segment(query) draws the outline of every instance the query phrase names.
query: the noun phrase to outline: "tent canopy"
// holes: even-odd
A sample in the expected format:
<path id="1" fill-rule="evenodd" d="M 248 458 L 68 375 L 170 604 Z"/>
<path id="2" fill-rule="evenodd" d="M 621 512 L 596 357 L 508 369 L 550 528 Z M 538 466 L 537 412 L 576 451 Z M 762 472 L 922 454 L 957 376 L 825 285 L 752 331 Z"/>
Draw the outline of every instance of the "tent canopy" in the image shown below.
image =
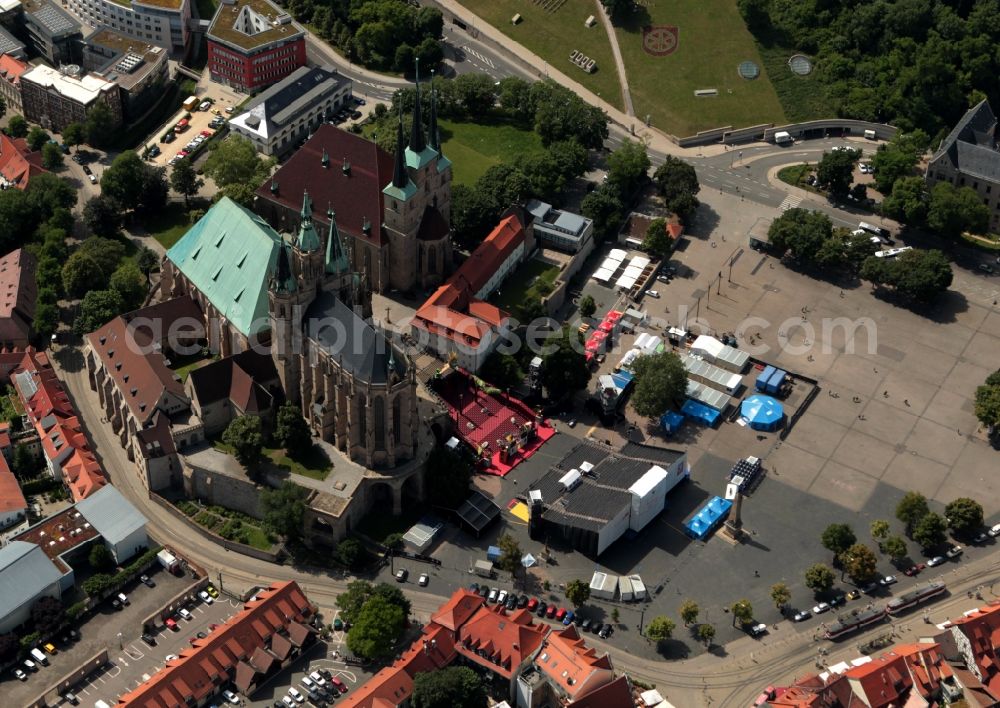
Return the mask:
<path id="1" fill-rule="evenodd" d="M 752 429 L 760 430 L 773 430 L 783 418 L 784 414 L 782 404 L 772 397 L 759 394 L 754 394 L 741 403 L 741 416 L 747 419 Z"/>

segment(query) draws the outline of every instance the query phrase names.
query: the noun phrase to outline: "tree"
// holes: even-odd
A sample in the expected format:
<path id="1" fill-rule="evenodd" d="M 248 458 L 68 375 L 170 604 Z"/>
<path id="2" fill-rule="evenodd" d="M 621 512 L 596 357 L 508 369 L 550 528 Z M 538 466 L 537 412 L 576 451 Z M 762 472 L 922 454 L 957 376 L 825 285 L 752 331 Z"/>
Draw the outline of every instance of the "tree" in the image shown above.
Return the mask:
<path id="1" fill-rule="evenodd" d="M 914 150 L 906 148 L 900 148 L 897 144 L 891 143 L 879 147 L 871 161 L 872 166 L 875 170 L 874 179 L 877 190 L 883 194 L 890 194 L 900 180 L 912 177 L 920 155 Z"/>
<path id="2" fill-rule="evenodd" d="M 907 549 L 906 544 L 903 538 L 897 535 L 893 535 L 885 539 L 880 545 L 882 552 L 889 556 L 893 561 L 897 561 L 907 556 Z"/>
<path id="3" fill-rule="evenodd" d="M 994 430 L 1000 425 L 1000 369 L 989 376 L 983 385 L 978 386 L 975 392 L 974 401 L 975 406 L 974 410 L 977 418 L 983 425 Z"/>
<path id="4" fill-rule="evenodd" d="M 93 236 L 84 240 L 74 253 L 70 255 L 62 270 L 62 280 L 65 291 L 72 296 L 80 296 L 95 288 L 95 285 L 106 285 L 121 261 L 124 254 L 124 245 L 119 241 Z"/>
<path id="5" fill-rule="evenodd" d="M 145 299 L 147 292 L 147 279 L 135 262 L 130 260 L 123 263 L 112 275 L 110 281 L 110 289 L 118 293 L 121 297 L 123 304 L 123 311 L 131 311 L 140 307 Z"/>
<path id="6" fill-rule="evenodd" d="M 300 453 L 312 447 L 311 433 L 307 423 L 303 417 L 300 408 L 292 402 L 287 402 L 280 407 L 276 416 L 274 435 L 279 444 L 291 454 Z"/>
<path id="7" fill-rule="evenodd" d="M 704 643 L 706 647 L 710 647 L 716 634 L 716 631 L 713 625 L 704 623 L 699 625 L 696 632 L 698 639 Z"/>
<path id="8" fill-rule="evenodd" d="M 905 525 L 908 533 L 929 513 L 929 509 L 926 498 L 921 494 L 917 492 L 907 492 L 897 505 L 895 512 L 896 518 Z"/>
<path id="9" fill-rule="evenodd" d="M 499 539 L 497 543 L 501 553 L 496 565 L 503 570 L 514 573 L 521 567 L 521 559 L 523 556 L 523 552 L 517 541 L 512 535 L 505 533 Z"/>
<path id="10" fill-rule="evenodd" d="M 918 226 L 924 223 L 928 215 L 929 195 L 925 180 L 921 177 L 915 176 L 911 177 L 903 177 L 895 181 L 891 193 L 882 201 L 882 211 L 886 216 L 911 225 Z"/>
<path id="11" fill-rule="evenodd" d="M 648 180 L 648 173 L 651 163 L 646 148 L 642 143 L 630 140 L 626 141 L 608 157 L 608 173 L 607 182 L 616 192 L 620 199 L 624 202 L 640 187 Z"/>
<path id="12" fill-rule="evenodd" d="M 866 545 L 858 543 L 853 545 L 843 553 L 844 568 L 854 583 L 859 585 L 869 582 L 875 577 L 877 570 L 877 558 L 874 552 Z"/>
<path id="13" fill-rule="evenodd" d="M 0 95 L 0 119 L 6 114 L 7 108 L 6 100 Z"/>
<path id="14" fill-rule="evenodd" d="M 215 146 L 204 165 L 203 172 L 214 180 L 219 187 L 225 187 L 236 184 L 245 185 L 253 185 L 254 189 L 269 175 L 273 161 L 262 160 L 249 140 L 237 135 L 230 135 L 228 138 Z"/>
<path id="15" fill-rule="evenodd" d="M 620 613 L 617 607 L 612 609 L 611 616 L 611 621 L 614 623 L 618 623 L 620 618 Z"/>
<path id="16" fill-rule="evenodd" d="M 301 536 L 305 505 L 305 500 L 309 494 L 309 490 L 286 480 L 276 489 L 265 488 L 260 491 L 260 499 L 264 525 L 273 532 L 289 540 L 296 540 Z"/>
<path id="17" fill-rule="evenodd" d="M 97 101 L 87 112 L 84 126 L 87 137 L 87 141 L 91 146 L 99 148 L 107 147 L 112 141 L 118 126 L 108 106 L 101 101 Z"/>
<path id="18" fill-rule="evenodd" d="M 546 345 L 553 347 L 552 351 L 543 356 L 541 380 L 551 400 L 560 400 L 585 387 L 590 378 L 590 374 L 582 348 L 573 344 L 571 338 L 579 335 L 568 326 L 547 339 Z"/>
<path id="19" fill-rule="evenodd" d="M 741 599 L 733 604 L 730 609 L 734 618 L 734 623 L 737 622 L 744 625 L 750 623 L 753 618 L 753 609 L 751 603 L 746 599 Z"/>
<path id="20" fill-rule="evenodd" d="M 385 537 L 382 545 L 393 551 L 401 550 L 404 546 L 404 538 L 402 533 L 392 533 Z"/>
<path id="21" fill-rule="evenodd" d="M 777 609 L 780 610 L 788 603 L 791 597 L 791 591 L 785 583 L 780 582 L 773 585 L 770 590 L 770 596 Z"/>
<path id="22" fill-rule="evenodd" d="M 92 290 L 87 292 L 82 301 L 74 325 L 74 331 L 81 336 L 96 330 L 123 312 L 123 303 L 121 297 L 115 290 Z"/>
<path id="23" fill-rule="evenodd" d="M 794 258 L 807 265 L 815 263 L 820 250 L 833 235 L 832 224 L 828 216 L 822 213 L 799 208 L 793 208 L 786 211 L 773 221 L 768 232 L 769 240 L 772 248 L 780 257 L 788 253 Z"/>
<path id="24" fill-rule="evenodd" d="M 463 457 L 442 445 L 438 445 L 431 452 L 427 461 L 427 474 L 426 478 L 428 497 L 434 500 L 436 504 L 447 508 L 456 509 L 469 495 L 469 489 L 472 477 L 472 467 Z"/>
<path id="25" fill-rule="evenodd" d="M 341 563 L 352 569 L 356 569 L 365 556 L 365 550 L 361 543 L 355 539 L 348 538 L 341 541 L 337 546 L 337 556 Z"/>
<path id="26" fill-rule="evenodd" d="M 17 478 L 22 481 L 30 479 L 36 476 L 40 468 L 40 459 L 27 444 L 19 443 L 15 448 L 11 467 Z"/>
<path id="27" fill-rule="evenodd" d="M 117 156 L 110 167 L 104 171 L 101 180 L 102 193 L 117 202 L 122 208 L 150 212 L 154 211 L 162 207 L 166 199 L 168 188 L 164 169 L 156 167 L 145 162 L 133 150 L 127 150 Z"/>
<path id="28" fill-rule="evenodd" d="M 474 116 L 486 115 L 492 110 L 496 101 L 497 95 L 493 77 L 484 73 L 469 73 L 460 75 L 453 80 L 456 96 L 463 107 L 467 115 Z"/>
<path id="29" fill-rule="evenodd" d="M 516 358 L 509 354 L 494 351 L 483 364 L 479 372 L 481 378 L 499 388 L 505 390 L 519 386 L 523 380 L 524 376 Z"/>
<path id="30" fill-rule="evenodd" d="M 835 523 L 828 526 L 823 532 L 821 538 L 822 545 L 836 556 L 838 556 L 855 544 L 857 540 L 852 528 L 848 525 Z"/>
<path id="31" fill-rule="evenodd" d="M 890 272 L 892 279 L 890 283 L 900 294 L 921 302 L 929 302 L 949 288 L 954 278 L 951 265 L 944 253 L 938 250 L 920 250 L 907 251 L 893 259 Z"/>
<path id="32" fill-rule="evenodd" d="M 356 580 L 348 583 L 346 590 L 338 595 L 336 601 L 337 606 L 340 610 L 340 617 L 346 622 L 352 624 L 356 621 L 365 603 L 373 594 L 374 587 L 370 582 L 363 580 Z"/>
<path id="33" fill-rule="evenodd" d="M 390 603 L 382 597 L 374 595 L 365 602 L 347 635 L 347 646 L 354 655 L 372 660 L 394 655 L 395 645 L 402 634 L 406 618 L 402 609 Z"/>
<path id="34" fill-rule="evenodd" d="M 989 225 L 990 210 L 982 201 L 976 191 L 969 187 L 956 187 L 948 182 L 938 182 L 931 190 L 927 221 L 930 228 L 936 231 L 943 237 L 953 239 L 958 238 L 963 232 L 984 233 Z"/>
<path id="35" fill-rule="evenodd" d="M 65 615 L 65 611 L 61 601 L 52 597 L 44 596 L 36 600 L 31 610 L 31 616 L 35 630 L 44 637 L 56 631 L 62 625 Z"/>
<path id="36" fill-rule="evenodd" d="M 686 222 L 690 220 L 699 205 L 696 196 L 700 189 L 695 170 L 693 166 L 679 158 L 668 155 L 654 173 L 653 179 L 657 186 L 660 195 L 664 198 L 666 207 Z"/>
<path id="37" fill-rule="evenodd" d="M 223 434 L 222 439 L 224 443 L 232 448 L 237 461 L 249 471 L 254 471 L 263 459 L 262 452 L 264 441 L 264 437 L 260 418 L 252 415 L 243 415 L 235 418 L 230 422 Z"/>
<path id="38" fill-rule="evenodd" d="M 51 138 L 48 132 L 39 126 L 32 126 L 25 139 L 28 146 L 31 151 L 39 151 Z"/>
<path id="39" fill-rule="evenodd" d="M 874 520 L 870 526 L 870 531 L 872 538 L 878 541 L 882 541 L 888 537 L 890 532 L 890 526 L 888 521 L 882 520 Z"/>
<path id="40" fill-rule="evenodd" d="M 980 530 L 983 525 L 984 520 L 983 507 L 973 499 L 960 497 L 946 505 L 945 514 L 949 528 L 959 535 L 967 535 Z"/>
<path id="41" fill-rule="evenodd" d="M 574 608 L 578 608 L 585 603 L 590 597 L 590 588 L 588 583 L 582 580 L 576 579 L 567 583 L 565 593 L 566 597 L 572 604 Z"/>
<path id="42" fill-rule="evenodd" d="M 486 692 L 479 676 L 471 668 L 460 666 L 452 666 L 442 669 L 418 673 L 413 679 L 412 708 L 485 708 L 487 704 Z"/>
<path id="43" fill-rule="evenodd" d="M 64 163 L 63 153 L 59 146 L 49 142 L 45 142 L 42 147 L 42 157 L 43 165 L 46 169 L 55 171 L 62 167 Z"/>
<path id="44" fill-rule="evenodd" d="M 175 163 L 172 169 L 170 180 L 170 185 L 173 190 L 184 196 L 185 201 L 185 205 L 188 205 L 190 197 L 197 193 L 199 189 L 203 186 L 204 182 L 197 174 L 188 158 L 183 158 Z"/>
<path id="45" fill-rule="evenodd" d="M 593 297 L 590 295 L 585 295 L 580 300 L 578 308 L 581 316 L 587 318 L 591 317 L 595 314 L 597 307 Z"/>
<path id="46" fill-rule="evenodd" d="M 696 622 L 700 612 L 700 609 L 698 605 L 694 600 L 688 599 L 683 602 L 679 609 L 679 614 L 682 621 L 686 626 L 694 624 Z"/>
<path id="47" fill-rule="evenodd" d="M 120 233 L 122 222 L 122 209 L 114 200 L 104 194 L 100 194 L 89 199 L 84 206 L 83 213 L 84 222 L 91 234 L 104 237 L 114 237 Z"/>
<path id="48" fill-rule="evenodd" d="M 151 248 L 142 246 L 135 258 L 135 261 L 140 270 L 148 279 L 151 272 L 159 268 L 160 258 Z"/>
<path id="49" fill-rule="evenodd" d="M 115 566 L 115 562 L 111 553 L 103 543 L 97 543 L 92 547 L 88 557 L 89 566 L 96 572 L 106 572 L 112 570 Z"/>
<path id="50" fill-rule="evenodd" d="M 928 512 L 917 523 L 913 531 L 913 540 L 919 544 L 923 550 L 928 550 L 940 545 L 945 542 L 946 538 L 947 523 L 943 517 L 935 512 Z"/>
<path id="51" fill-rule="evenodd" d="M 608 15 L 612 18 L 622 17 L 630 11 L 631 11 L 634 6 L 633 0 L 601 0 L 602 5 L 606 8 Z"/>
<path id="52" fill-rule="evenodd" d="M 569 139 L 576 139 L 584 148 L 599 149 L 608 137 L 608 117 L 604 111 L 585 102 L 573 92 L 551 80 L 535 82 L 531 87 L 532 99 L 535 103 L 534 130 L 541 137 L 543 145 L 548 146 L 556 142 Z"/>
<path id="53" fill-rule="evenodd" d="M 667 229 L 667 220 L 661 217 L 653 220 L 647 229 L 642 245 L 643 250 L 664 259 L 668 257 L 673 252 L 674 242 Z"/>
<path id="54" fill-rule="evenodd" d="M 28 134 L 29 126 L 26 120 L 21 115 L 14 115 L 8 120 L 7 131 L 8 135 L 14 138 L 23 138 Z"/>
<path id="55" fill-rule="evenodd" d="M 688 381 L 687 372 L 678 356 L 669 350 L 665 352 L 638 357 L 634 362 L 633 367 L 635 386 L 631 400 L 632 406 L 639 415 L 649 418 L 659 417 L 672 405 L 683 400 L 686 395 Z"/>
<path id="56" fill-rule="evenodd" d="M 62 132 L 62 139 L 64 144 L 71 148 L 75 147 L 85 142 L 86 138 L 86 128 L 82 123 L 74 122 L 67 125 Z"/>
<path id="57" fill-rule="evenodd" d="M 836 577 L 832 569 L 822 563 L 818 563 L 809 567 L 805 573 L 805 583 L 807 587 L 817 593 L 825 592 L 831 589 L 834 583 Z"/>
<path id="58" fill-rule="evenodd" d="M 645 636 L 650 640 L 657 643 L 670 639 L 676 626 L 674 621 L 665 616 L 661 615 L 652 619 L 647 625 L 645 629 Z"/>
<path id="59" fill-rule="evenodd" d="M 49 340 L 51 336 L 58 329 L 60 318 L 59 306 L 54 302 L 47 302 L 39 301 L 36 306 L 33 328 L 40 340 L 45 341 Z"/>
<path id="60" fill-rule="evenodd" d="M 593 220 L 595 240 L 601 242 L 613 236 L 618 230 L 624 217 L 624 208 L 618 196 L 609 188 L 605 185 L 601 185 L 585 197 L 581 203 L 581 211 L 583 215 Z"/>

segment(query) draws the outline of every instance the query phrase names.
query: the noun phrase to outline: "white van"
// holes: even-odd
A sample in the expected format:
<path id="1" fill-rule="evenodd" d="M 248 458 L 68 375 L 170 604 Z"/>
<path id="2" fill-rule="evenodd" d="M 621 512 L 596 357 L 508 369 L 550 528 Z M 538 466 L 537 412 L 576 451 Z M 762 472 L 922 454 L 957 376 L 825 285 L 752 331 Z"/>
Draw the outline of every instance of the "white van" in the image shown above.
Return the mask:
<path id="1" fill-rule="evenodd" d="M 30 652 L 31 656 L 35 661 L 43 666 L 47 666 L 49 662 L 45 654 L 37 648 L 33 648 Z"/>
<path id="2" fill-rule="evenodd" d="M 773 138 L 776 145 L 785 145 L 792 144 L 794 141 L 792 137 L 788 132 L 784 131 L 779 131 L 774 134 Z"/>
<path id="3" fill-rule="evenodd" d="M 876 140 L 876 131 L 874 130 L 868 129 L 864 131 L 864 135 L 865 139 L 872 140 Z"/>

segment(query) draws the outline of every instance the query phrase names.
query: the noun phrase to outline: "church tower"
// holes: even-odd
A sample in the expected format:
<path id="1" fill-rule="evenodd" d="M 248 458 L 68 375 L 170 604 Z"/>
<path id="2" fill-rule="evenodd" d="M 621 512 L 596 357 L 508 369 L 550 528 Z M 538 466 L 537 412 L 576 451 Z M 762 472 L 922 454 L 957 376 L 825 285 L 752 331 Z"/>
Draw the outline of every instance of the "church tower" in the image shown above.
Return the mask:
<path id="1" fill-rule="evenodd" d="M 313 205 L 307 191 L 304 191 L 302 208 L 300 212 L 300 223 L 298 233 L 293 243 L 293 274 L 296 279 L 299 291 L 305 297 L 309 297 L 310 293 L 314 294 L 323 279 L 324 272 L 323 265 L 322 243 L 314 224 L 312 216 Z M 299 302 L 305 307 L 309 302 Z"/>
<path id="2" fill-rule="evenodd" d="M 451 163 L 441 154 L 436 111 L 436 92 L 432 90 L 430 112 L 430 141 L 424 127 L 418 64 L 416 80 L 416 92 L 409 143 L 405 144 L 401 115 L 398 131 L 393 180 L 384 189 L 384 225 L 390 242 L 389 257 L 389 276 L 391 287 L 405 291 L 432 287 L 442 282 L 451 266 L 450 212 L 451 204 Z"/>
<path id="3" fill-rule="evenodd" d="M 271 334 L 271 355 L 278 373 L 282 388 L 288 398 L 295 400 L 298 393 L 298 357 L 294 341 L 300 328 L 297 313 L 297 285 L 293 273 L 287 243 L 282 239 L 278 252 L 276 264 L 268 285 L 269 315 Z"/>

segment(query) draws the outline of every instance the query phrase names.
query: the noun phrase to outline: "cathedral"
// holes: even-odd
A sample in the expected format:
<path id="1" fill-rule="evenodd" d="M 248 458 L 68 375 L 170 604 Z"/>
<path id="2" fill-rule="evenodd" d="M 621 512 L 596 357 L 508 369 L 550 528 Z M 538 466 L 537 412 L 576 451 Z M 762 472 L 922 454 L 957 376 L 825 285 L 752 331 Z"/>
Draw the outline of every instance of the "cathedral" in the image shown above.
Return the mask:
<path id="1" fill-rule="evenodd" d="M 227 199 L 222 199 L 169 251 L 164 259 L 160 293 L 165 299 L 187 295 L 198 303 L 206 319 L 210 348 L 226 357 L 257 345 L 268 346 L 286 398 L 298 405 L 313 432 L 368 468 L 390 468 L 416 455 L 418 428 L 416 371 L 412 362 L 372 320 L 373 272 L 392 286 L 427 287 L 440 281 L 450 266 L 450 162 L 441 154 L 437 136 L 435 100 L 432 95 L 429 142 L 423 128 L 418 95 L 409 143 L 400 118 L 391 180 L 378 184 L 380 248 L 359 258 L 357 250 L 370 246 L 363 238 L 345 243 L 339 224 L 343 223 L 331 198 L 320 223 L 313 192 L 329 192 L 326 180 L 302 187 L 294 237 L 286 239 L 259 216 Z M 338 193 L 337 202 L 347 205 L 372 202 L 370 192 Z M 353 171 L 346 165 L 325 175 L 332 180 Z M 367 183 L 356 181 L 337 186 L 360 190 Z M 366 216 L 361 235 L 370 235 L 371 221 Z M 329 156 L 323 153 L 323 168 L 329 167 Z"/>

